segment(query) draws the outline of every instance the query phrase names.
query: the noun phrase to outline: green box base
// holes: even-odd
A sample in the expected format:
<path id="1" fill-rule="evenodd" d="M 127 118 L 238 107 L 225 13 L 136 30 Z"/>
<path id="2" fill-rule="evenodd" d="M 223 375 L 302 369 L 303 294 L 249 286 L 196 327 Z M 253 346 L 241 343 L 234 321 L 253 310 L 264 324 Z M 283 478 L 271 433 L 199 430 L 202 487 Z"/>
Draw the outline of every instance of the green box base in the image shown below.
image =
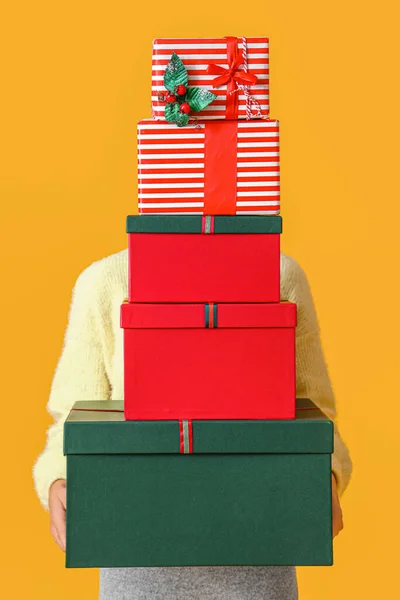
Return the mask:
<path id="1" fill-rule="evenodd" d="M 295 454 L 291 455 L 206 455 L 74 455 L 68 457 L 67 542 L 66 567 L 190 566 L 195 565 L 332 565 L 331 482 L 330 455 Z"/>

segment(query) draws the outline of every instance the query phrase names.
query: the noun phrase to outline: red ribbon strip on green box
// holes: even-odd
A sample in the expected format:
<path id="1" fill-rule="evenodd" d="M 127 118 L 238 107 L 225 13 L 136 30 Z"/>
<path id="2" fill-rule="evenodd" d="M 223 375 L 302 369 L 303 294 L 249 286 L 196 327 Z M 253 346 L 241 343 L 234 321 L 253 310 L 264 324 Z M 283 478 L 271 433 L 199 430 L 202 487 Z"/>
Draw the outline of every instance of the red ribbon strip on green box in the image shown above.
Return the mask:
<path id="1" fill-rule="evenodd" d="M 189 454 L 193 453 L 193 433 L 192 422 L 191 418 L 186 420 L 179 420 L 180 440 L 180 454 Z"/>

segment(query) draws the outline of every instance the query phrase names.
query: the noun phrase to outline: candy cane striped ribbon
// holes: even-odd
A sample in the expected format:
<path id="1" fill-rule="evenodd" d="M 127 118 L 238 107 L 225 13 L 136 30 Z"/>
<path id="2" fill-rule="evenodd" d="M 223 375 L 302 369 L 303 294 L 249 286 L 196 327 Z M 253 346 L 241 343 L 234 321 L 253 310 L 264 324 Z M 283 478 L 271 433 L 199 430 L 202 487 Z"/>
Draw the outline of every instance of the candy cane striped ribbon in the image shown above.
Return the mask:
<path id="1" fill-rule="evenodd" d="M 236 93 L 242 90 L 246 98 L 246 119 L 249 120 L 253 118 L 258 118 L 263 117 L 261 107 L 259 103 L 251 94 L 249 90 L 248 86 L 241 85 L 236 83 L 236 88 L 232 93 Z M 247 50 L 247 41 L 245 37 L 242 37 L 242 55 L 244 60 L 243 65 L 243 70 L 248 73 Z M 256 112 L 253 112 L 253 107 L 255 108 Z"/>

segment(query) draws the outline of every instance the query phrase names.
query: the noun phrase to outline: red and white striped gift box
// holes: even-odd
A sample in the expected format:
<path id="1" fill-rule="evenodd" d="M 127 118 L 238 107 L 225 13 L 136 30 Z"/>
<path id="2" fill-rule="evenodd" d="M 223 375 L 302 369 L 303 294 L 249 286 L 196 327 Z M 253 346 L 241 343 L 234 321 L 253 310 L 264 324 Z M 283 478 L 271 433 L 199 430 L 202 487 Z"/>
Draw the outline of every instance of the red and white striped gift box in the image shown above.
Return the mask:
<path id="1" fill-rule="evenodd" d="M 280 210 L 279 122 L 275 120 L 241 121 L 199 121 L 180 128 L 173 124 L 148 119 L 138 122 L 138 207 L 140 213 L 171 214 L 255 214 L 278 215 Z"/>
<path id="2" fill-rule="evenodd" d="M 158 96 L 166 91 L 164 85 L 164 72 L 173 52 L 177 54 L 184 64 L 188 72 L 189 85 L 203 88 L 211 91 L 218 96 L 208 107 L 196 114 L 202 119 L 207 119 L 246 118 L 246 97 L 243 90 L 237 92 L 233 95 L 229 93 L 227 84 L 213 89 L 212 84 L 217 76 L 206 73 L 209 65 L 217 65 L 228 70 L 228 43 L 235 39 L 238 51 L 243 50 L 243 38 L 205 38 L 201 39 L 157 39 L 153 41 L 152 76 L 152 97 L 153 117 L 158 120 L 164 120 L 164 113 L 165 103 L 159 101 Z M 267 36 L 258 38 L 246 38 L 246 44 L 248 71 L 257 76 L 258 80 L 254 86 L 249 87 L 249 92 L 259 104 L 263 115 L 267 116 L 269 112 L 269 42 Z M 234 95 L 238 95 L 237 114 L 233 117 L 227 117 L 227 103 L 235 102 Z M 242 64 L 239 70 L 244 69 Z"/>

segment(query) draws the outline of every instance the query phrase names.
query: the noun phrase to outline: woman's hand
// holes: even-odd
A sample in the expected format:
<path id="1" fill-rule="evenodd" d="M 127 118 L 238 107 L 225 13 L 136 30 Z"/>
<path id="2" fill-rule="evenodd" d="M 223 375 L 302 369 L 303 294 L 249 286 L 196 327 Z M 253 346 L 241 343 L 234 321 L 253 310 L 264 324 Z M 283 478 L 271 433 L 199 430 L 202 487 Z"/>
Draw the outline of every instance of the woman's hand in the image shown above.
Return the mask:
<path id="1" fill-rule="evenodd" d="M 332 517 L 333 533 L 333 537 L 337 536 L 343 528 L 343 520 L 342 511 L 337 490 L 337 483 L 335 477 L 332 472 Z"/>
<path id="2" fill-rule="evenodd" d="M 66 546 L 66 481 L 63 479 L 57 479 L 51 486 L 49 492 L 50 529 L 52 535 L 55 541 L 61 549 L 61 550 L 65 552 Z"/>

